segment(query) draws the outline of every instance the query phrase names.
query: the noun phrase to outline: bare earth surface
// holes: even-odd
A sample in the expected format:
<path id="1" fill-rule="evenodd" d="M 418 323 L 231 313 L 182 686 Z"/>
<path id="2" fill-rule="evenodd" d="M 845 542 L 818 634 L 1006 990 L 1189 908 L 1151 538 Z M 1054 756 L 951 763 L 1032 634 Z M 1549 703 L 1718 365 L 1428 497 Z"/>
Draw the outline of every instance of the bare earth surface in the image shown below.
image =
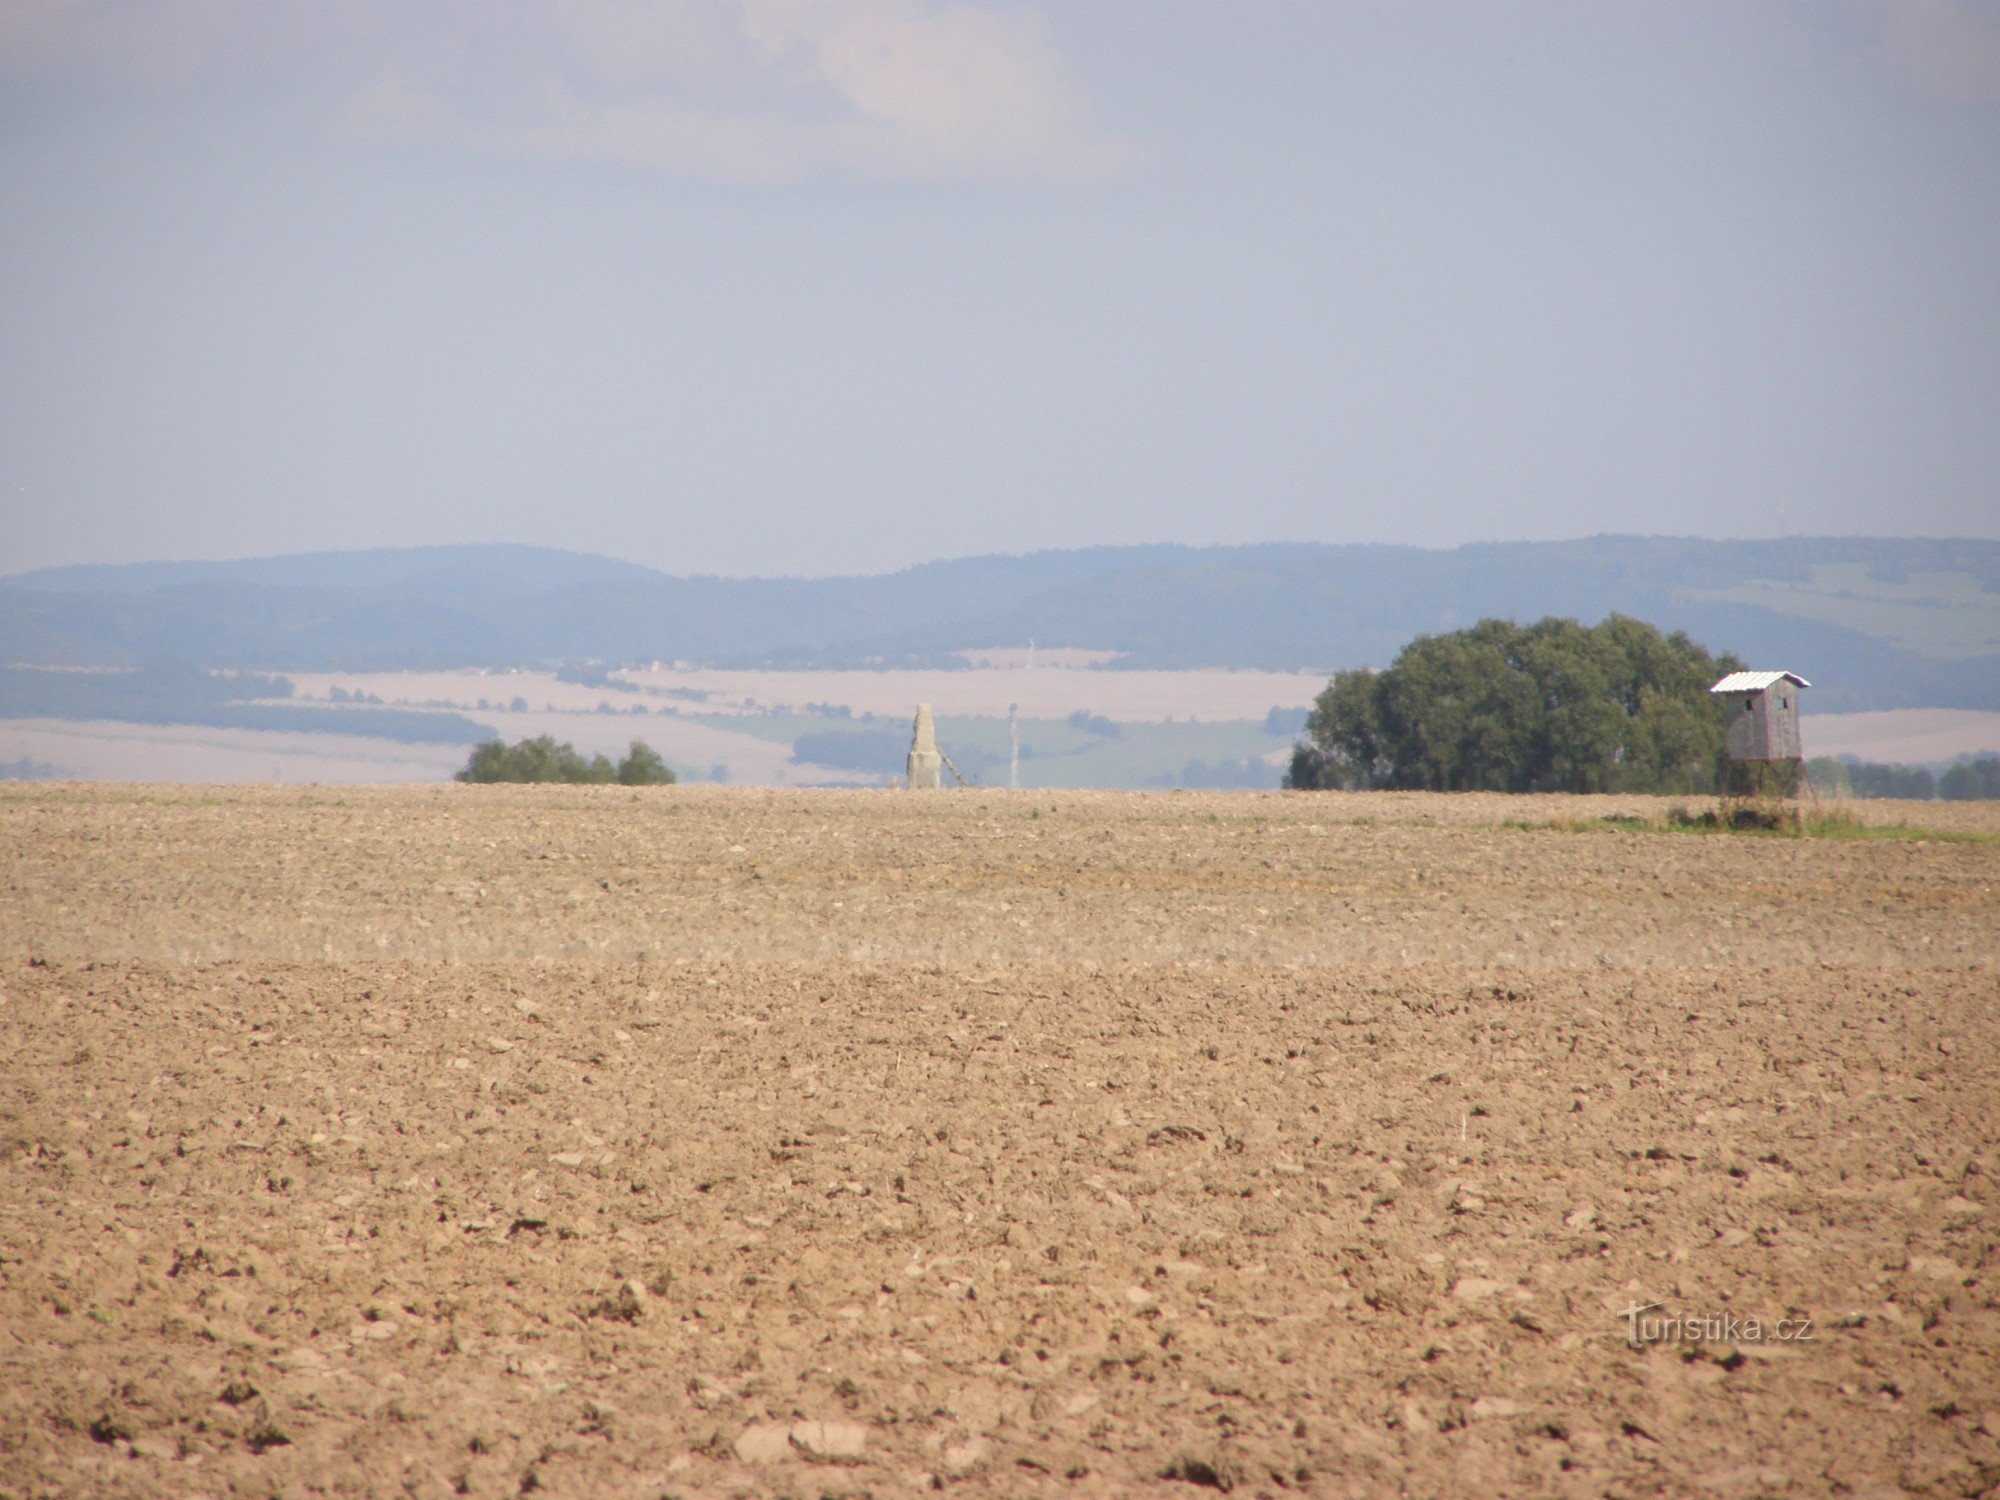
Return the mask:
<path id="1" fill-rule="evenodd" d="M 1205 794 L 788 792 L 697 789 L 87 787 L 42 783 L 0 788 L 0 1494 L 1097 1495 L 1101 1494 L 1972 1495 L 2000 1493 L 2000 808 L 1865 804 L 1863 814 L 1985 838 L 1798 840 L 1508 826 L 1656 807 L 1640 799 Z"/>

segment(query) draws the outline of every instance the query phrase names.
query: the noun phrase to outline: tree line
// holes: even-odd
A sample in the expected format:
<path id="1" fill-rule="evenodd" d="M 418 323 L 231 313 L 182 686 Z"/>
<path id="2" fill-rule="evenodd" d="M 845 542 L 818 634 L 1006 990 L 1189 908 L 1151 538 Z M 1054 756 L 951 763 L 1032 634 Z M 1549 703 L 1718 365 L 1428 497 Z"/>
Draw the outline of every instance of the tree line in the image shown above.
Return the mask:
<path id="1" fill-rule="evenodd" d="M 1927 766 L 1878 763 L 1830 757 L 1814 757 L 1805 766 L 1811 787 L 1822 794 L 1868 798 L 1963 801 L 2000 800 L 2000 757 L 1984 755 L 1956 763 L 1935 776 Z"/>
<path id="2" fill-rule="evenodd" d="M 508 745 L 496 739 L 474 747 L 466 766 L 454 778 L 464 783 L 533 783 L 612 784 L 631 786 L 675 784 L 677 776 L 660 755 L 642 741 L 632 740 L 627 755 L 615 763 L 603 754 L 586 757 L 571 744 L 543 735 Z"/>

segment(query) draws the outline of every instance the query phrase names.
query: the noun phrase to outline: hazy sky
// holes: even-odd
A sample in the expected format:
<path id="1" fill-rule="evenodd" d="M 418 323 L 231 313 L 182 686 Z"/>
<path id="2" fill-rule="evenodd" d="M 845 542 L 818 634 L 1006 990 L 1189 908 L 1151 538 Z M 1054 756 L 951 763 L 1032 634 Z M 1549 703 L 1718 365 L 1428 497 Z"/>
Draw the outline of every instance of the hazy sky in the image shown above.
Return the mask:
<path id="1" fill-rule="evenodd" d="M 2000 5 L 1991 0 L 1459 4 L 1334 0 L 548 0 L 0 0 L 0 572 L 47 564 L 472 540 L 523 540 L 612 553 L 682 573 L 879 571 L 946 554 L 1126 541 L 1379 540 L 1435 544 L 1624 531 L 1748 535 L 1794 531 L 2000 535 Z"/>

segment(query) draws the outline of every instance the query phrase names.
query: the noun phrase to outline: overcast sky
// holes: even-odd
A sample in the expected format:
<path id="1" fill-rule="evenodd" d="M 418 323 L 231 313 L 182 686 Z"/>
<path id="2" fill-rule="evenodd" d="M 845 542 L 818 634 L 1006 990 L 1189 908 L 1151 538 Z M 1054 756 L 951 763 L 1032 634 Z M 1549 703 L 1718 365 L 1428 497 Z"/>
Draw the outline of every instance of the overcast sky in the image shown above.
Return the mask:
<path id="1" fill-rule="evenodd" d="M 2000 7 L 1991 0 L 1463 4 L 1333 0 L 544 0 L 0 0 L 0 567 L 460 541 L 520 540 L 606 552 L 682 573 L 876 572 L 943 555 L 1115 542 L 1392 541 L 1429 545 L 1609 532 L 2000 535 Z"/>

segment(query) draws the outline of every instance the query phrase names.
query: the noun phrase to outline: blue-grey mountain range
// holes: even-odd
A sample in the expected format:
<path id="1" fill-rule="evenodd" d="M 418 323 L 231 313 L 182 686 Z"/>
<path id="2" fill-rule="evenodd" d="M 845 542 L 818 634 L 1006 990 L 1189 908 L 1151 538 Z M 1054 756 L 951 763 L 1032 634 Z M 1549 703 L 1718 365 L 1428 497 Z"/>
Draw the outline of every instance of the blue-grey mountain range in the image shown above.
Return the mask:
<path id="1" fill-rule="evenodd" d="M 685 578 L 605 557 L 520 545 L 478 545 L 311 554 L 246 560 L 64 567 L 0 578 L 0 662 L 21 665 L 170 665 L 286 672 L 673 660 L 728 666 L 838 667 L 958 663 L 958 650 L 1039 644 L 1120 652 L 1120 667 L 1313 669 L 1387 664 L 1414 635 L 1452 630 L 1486 617 L 1634 615 L 1760 665 L 1798 670 L 1817 684 L 1812 706 L 1825 711 L 1924 706 L 2000 709 L 2000 541 L 1893 538 L 1791 538 L 1757 541 L 1608 536 L 1565 542 L 1475 544 L 1448 550 L 1366 545 L 1136 546 L 956 558 L 877 576 L 818 578 Z"/>

